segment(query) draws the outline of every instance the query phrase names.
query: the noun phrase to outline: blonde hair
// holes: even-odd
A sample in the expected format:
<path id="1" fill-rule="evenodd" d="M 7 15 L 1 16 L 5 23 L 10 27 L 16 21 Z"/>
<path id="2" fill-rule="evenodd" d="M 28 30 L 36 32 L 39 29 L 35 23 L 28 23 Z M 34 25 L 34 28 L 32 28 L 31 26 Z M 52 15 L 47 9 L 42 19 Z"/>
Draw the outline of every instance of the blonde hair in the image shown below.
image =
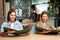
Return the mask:
<path id="1" fill-rule="evenodd" d="M 48 12 L 44 11 L 43 11 L 40 16 L 40 25 L 41 27 L 43 22 L 42 17 L 45 13 L 48 17 L 47 25 L 50 26 L 51 26 L 51 25 L 49 21 L 49 17 Z"/>

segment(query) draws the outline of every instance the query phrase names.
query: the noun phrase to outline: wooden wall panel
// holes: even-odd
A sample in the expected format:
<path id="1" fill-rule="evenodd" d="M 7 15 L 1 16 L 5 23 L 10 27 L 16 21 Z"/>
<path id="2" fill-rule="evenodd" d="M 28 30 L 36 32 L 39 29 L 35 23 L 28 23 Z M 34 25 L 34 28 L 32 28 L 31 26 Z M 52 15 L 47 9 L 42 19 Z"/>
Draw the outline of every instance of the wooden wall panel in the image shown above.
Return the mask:
<path id="1" fill-rule="evenodd" d="M 2 16 L 2 0 L 0 0 L 0 16 Z"/>
<path id="2" fill-rule="evenodd" d="M 5 0 L 3 1 L 4 0 L 0 0 L 0 27 L 1 25 L 5 20 L 5 16 L 6 18 L 5 13 L 5 4 L 6 4 Z M 4 1 L 4 5 L 3 7 L 3 3 Z M 4 7 L 4 11 L 3 10 Z M 4 13 L 4 16 L 3 14 Z"/>

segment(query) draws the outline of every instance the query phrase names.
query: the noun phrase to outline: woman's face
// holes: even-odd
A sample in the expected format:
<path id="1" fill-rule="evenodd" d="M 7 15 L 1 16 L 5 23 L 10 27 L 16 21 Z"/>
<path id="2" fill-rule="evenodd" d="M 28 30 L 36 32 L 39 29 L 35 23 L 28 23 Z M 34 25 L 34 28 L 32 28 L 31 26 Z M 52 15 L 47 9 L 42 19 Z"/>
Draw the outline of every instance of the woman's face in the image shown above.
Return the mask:
<path id="1" fill-rule="evenodd" d="M 10 21 L 15 21 L 16 18 L 16 14 L 17 13 L 13 12 L 8 16 L 10 17 Z"/>
<path id="2" fill-rule="evenodd" d="M 48 15 L 47 14 L 43 14 L 42 16 L 42 20 L 43 22 L 47 22 L 48 19 Z"/>

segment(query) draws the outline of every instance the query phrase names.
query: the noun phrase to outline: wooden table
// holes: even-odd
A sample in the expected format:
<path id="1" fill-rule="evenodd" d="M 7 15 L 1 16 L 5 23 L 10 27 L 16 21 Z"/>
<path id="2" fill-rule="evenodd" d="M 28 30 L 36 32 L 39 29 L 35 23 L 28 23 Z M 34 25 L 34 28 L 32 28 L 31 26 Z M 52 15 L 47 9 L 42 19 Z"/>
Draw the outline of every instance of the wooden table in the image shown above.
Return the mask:
<path id="1" fill-rule="evenodd" d="M 31 35 L 24 36 L 12 37 L 0 37 L 0 40 L 60 40 L 60 35 L 46 35 L 34 34 L 29 34 Z"/>
<path id="2" fill-rule="evenodd" d="M 21 23 L 23 26 L 32 25 L 36 25 L 36 23 L 34 22 L 23 22 Z"/>
<path id="3" fill-rule="evenodd" d="M 31 34 L 29 35 L 23 36 L 11 37 L 1 37 L 0 35 L 0 40 L 60 40 L 60 35 L 47 35 L 35 34 Z M 29 24 L 30 25 L 33 23 L 21 23 L 25 25 L 25 26 Z"/>

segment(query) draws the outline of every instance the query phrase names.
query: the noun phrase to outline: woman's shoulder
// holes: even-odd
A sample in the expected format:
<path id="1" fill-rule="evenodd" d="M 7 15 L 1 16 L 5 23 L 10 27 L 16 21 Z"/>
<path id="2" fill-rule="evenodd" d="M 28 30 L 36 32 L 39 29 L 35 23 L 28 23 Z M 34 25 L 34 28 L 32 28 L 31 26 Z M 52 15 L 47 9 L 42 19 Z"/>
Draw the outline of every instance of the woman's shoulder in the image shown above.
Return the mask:
<path id="1" fill-rule="evenodd" d="M 9 22 L 5 21 L 7 22 L 3 22 L 2 24 L 7 24 Z"/>
<path id="2" fill-rule="evenodd" d="M 40 22 L 37 22 L 37 24 L 40 24 Z"/>
<path id="3" fill-rule="evenodd" d="M 15 26 L 16 25 L 22 26 L 21 21 L 20 23 L 17 19 L 15 22 Z"/>
<path id="4" fill-rule="evenodd" d="M 15 22 L 16 23 L 20 23 L 17 19 Z"/>
<path id="5" fill-rule="evenodd" d="M 8 22 L 3 22 L 1 26 L 8 25 Z"/>
<path id="6" fill-rule="evenodd" d="M 54 26 L 54 22 L 50 20 L 46 23 L 50 26 Z"/>
<path id="7" fill-rule="evenodd" d="M 40 26 L 40 22 L 37 22 L 37 25 L 35 26 L 39 27 Z"/>

